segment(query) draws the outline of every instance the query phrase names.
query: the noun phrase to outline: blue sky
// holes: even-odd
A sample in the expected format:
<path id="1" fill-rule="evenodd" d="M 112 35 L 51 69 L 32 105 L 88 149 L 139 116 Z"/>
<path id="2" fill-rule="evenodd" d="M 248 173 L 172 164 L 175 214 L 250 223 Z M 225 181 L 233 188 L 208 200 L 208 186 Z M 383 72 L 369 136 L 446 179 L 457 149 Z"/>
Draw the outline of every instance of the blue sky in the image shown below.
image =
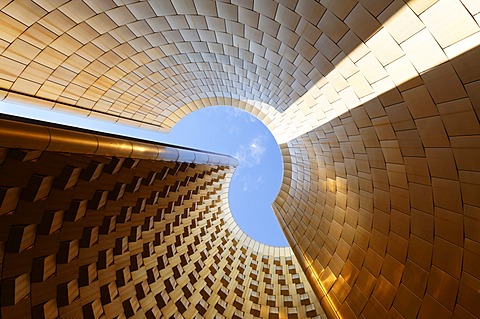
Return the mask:
<path id="1" fill-rule="evenodd" d="M 257 119 L 248 113 L 236 108 L 223 106 L 205 108 L 189 114 L 173 127 L 169 135 L 91 119 L 15 104 L 0 102 L 0 112 L 20 116 L 117 134 L 184 146 L 226 154 L 236 157 L 240 162 L 230 184 L 229 196 L 230 208 L 235 219 L 244 232 L 253 238 L 265 244 L 276 246 L 287 246 L 288 244 L 272 210 L 271 205 L 279 191 L 283 174 L 282 160 L 278 145 L 268 129 Z"/>

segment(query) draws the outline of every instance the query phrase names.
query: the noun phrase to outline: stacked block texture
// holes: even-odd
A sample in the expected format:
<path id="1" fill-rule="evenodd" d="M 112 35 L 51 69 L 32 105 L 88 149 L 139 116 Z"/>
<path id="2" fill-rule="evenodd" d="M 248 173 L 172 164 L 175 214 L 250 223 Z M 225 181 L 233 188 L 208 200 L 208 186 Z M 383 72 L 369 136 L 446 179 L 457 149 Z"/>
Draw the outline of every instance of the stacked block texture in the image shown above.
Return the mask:
<path id="1" fill-rule="evenodd" d="M 1 215 L 0 222 L 1 318 L 268 318 L 321 318 L 323 312 L 291 250 L 284 248 L 282 254 L 268 254 L 268 247 L 260 244 L 254 245 L 243 235 L 230 231 L 225 220 L 232 220 L 229 211 L 222 211 L 233 169 L 228 167 L 98 156 L 3 148 L 0 152 Z"/>

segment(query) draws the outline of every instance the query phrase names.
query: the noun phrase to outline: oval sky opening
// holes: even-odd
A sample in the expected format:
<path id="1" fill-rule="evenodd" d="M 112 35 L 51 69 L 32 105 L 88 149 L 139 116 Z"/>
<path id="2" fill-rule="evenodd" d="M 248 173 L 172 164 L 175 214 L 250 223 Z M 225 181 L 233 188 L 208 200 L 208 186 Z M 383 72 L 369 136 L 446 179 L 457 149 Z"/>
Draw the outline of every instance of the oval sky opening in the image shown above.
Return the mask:
<path id="1" fill-rule="evenodd" d="M 176 144 L 231 155 L 239 160 L 239 164 L 231 180 L 229 191 L 229 201 L 230 209 L 235 220 L 241 229 L 252 238 L 262 243 L 274 246 L 289 246 L 276 218 L 271 206 L 279 191 L 283 176 L 283 162 L 278 144 L 269 130 L 261 121 L 247 112 L 234 107 L 222 106 L 202 108 L 187 115 L 174 126 L 168 136 L 176 139 L 166 141 Z"/>

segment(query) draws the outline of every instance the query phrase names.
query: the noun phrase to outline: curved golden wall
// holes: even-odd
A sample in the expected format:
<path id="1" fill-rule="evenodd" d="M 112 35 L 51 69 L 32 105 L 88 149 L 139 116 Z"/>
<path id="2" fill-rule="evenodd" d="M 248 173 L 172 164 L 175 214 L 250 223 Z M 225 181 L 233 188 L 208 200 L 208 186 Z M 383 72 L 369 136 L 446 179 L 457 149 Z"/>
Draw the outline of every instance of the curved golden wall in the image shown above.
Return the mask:
<path id="1" fill-rule="evenodd" d="M 447 0 L 409 1 L 325 1 L 305 0 L 281 1 L 259 0 L 229 3 L 203 0 L 144 1 L 118 4 L 108 1 L 101 4 L 87 0 L 64 1 L 53 4 L 47 1 L 16 0 L 0 5 L 0 63 L 2 67 L 0 82 L 1 95 L 8 100 L 22 102 L 155 130 L 167 130 L 186 114 L 201 107 L 220 104 L 239 106 L 257 116 L 268 126 L 279 143 L 284 143 L 323 124 L 349 110 L 370 100 L 479 45 L 478 4 L 474 1 Z"/>
<path id="2" fill-rule="evenodd" d="M 359 317 L 374 318 L 387 317 L 420 318 L 451 317 L 472 318 L 480 316 L 478 304 L 480 281 L 479 264 L 480 196 L 480 128 L 475 110 L 479 107 L 477 84 L 465 82 L 479 79 L 467 77 L 461 66 L 478 66 L 479 48 L 427 72 L 409 85 L 391 91 L 281 146 L 286 166 L 284 184 L 275 203 L 275 210 L 294 250 L 304 257 L 302 263 L 313 280 L 318 282 L 316 289 L 325 307 L 329 307 L 341 317 Z M 435 86 L 442 82 L 442 90 Z"/>

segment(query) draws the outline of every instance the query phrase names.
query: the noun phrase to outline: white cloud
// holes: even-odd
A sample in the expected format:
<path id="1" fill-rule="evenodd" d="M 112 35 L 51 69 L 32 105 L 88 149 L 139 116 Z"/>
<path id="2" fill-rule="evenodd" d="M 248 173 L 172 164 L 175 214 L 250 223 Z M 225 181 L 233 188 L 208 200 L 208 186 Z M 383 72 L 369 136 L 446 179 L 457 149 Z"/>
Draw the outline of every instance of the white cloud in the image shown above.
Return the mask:
<path id="1" fill-rule="evenodd" d="M 240 145 L 236 152 L 234 157 L 236 157 L 239 161 L 240 165 L 245 165 L 251 167 L 258 165 L 263 158 L 265 154 L 266 149 L 264 145 L 265 137 L 264 135 L 258 135 L 257 137 L 253 138 L 247 146 L 243 145 Z"/>
<path id="2" fill-rule="evenodd" d="M 262 175 L 259 175 L 256 180 L 256 183 L 257 185 L 262 184 L 264 183 L 264 179 L 263 179 Z"/>
<path id="3" fill-rule="evenodd" d="M 241 179 L 243 183 L 242 191 L 245 192 L 252 190 L 253 191 L 260 189 L 261 185 L 264 184 L 264 180 L 262 176 L 260 175 L 254 180 L 249 179 L 246 177 L 244 177 Z"/>
<path id="4" fill-rule="evenodd" d="M 230 116 L 231 117 L 236 118 L 241 116 L 242 114 L 243 116 L 244 111 L 236 107 L 228 107 L 226 110 L 226 114 Z"/>
<path id="5" fill-rule="evenodd" d="M 241 126 L 237 125 L 230 125 L 228 128 L 228 133 L 231 134 L 239 135 L 243 131 Z"/>

